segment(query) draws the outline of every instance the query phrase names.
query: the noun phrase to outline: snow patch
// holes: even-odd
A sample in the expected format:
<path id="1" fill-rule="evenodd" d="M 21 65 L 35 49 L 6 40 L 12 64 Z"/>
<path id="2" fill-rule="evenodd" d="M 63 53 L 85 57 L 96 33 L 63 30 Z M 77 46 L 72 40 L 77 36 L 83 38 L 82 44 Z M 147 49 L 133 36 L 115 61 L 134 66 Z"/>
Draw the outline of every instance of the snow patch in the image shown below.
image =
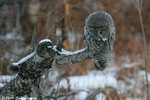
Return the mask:
<path id="1" fill-rule="evenodd" d="M 115 77 L 117 76 L 117 72 L 120 70 L 116 67 L 114 67 L 110 66 L 112 67 L 107 67 L 104 71 L 100 71 L 94 70 L 87 73 L 90 75 L 97 75 L 101 76 L 102 75 L 106 75 L 110 76 Z"/>
<path id="2" fill-rule="evenodd" d="M 12 79 L 16 78 L 17 74 L 15 75 L 0 75 L 0 83 L 10 82 Z"/>
<path id="3" fill-rule="evenodd" d="M 81 76 L 73 76 L 60 80 L 60 82 L 56 84 L 51 88 L 49 93 L 47 94 L 51 93 L 51 92 L 54 88 L 59 90 L 64 89 L 68 90 L 68 89 L 72 91 L 76 91 L 78 92 L 74 95 L 75 100 L 85 100 L 85 98 L 89 95 L 89 91 L 92 91 L 96 89 L 105 89 L 107 87 L 111 87 L 115 89 L 117 89 L 118 86 L 117 81 L 114 77 L 105 75 L 104 75 L 88 74 L 87 75 Z M 106 98 L 106 96 L 102 93 L 101 92 L 99 93 L 95 96 L 96 100 L 105 100 Z"/>
<path id="4" fill-rule="evenodd" d="M 60 54 L 69 55 L 71 55 L 76 54 L 85 50 L 86 49 L 82 49 L 72 52 L 62 49 L 62 53 L 61 51 Z"/>
<path id="5" fill-rule="evenodd" d="M 83 49 L 77 50 L 73 52 L 62 49 L 62 51 L 60 52 L 56 49 L 56 45 L 53 46 L 53 50 L 54 50 L 58 52 L 63 55 L 71 55 L 84 51 L 86 49 Z"/>
<path id="6" fill-rule="evenodd" d="M 131 68 L 142 64 L 139 62 L 135 63 L 129 63 L 123 64 L 123 67 L 126 68 Z"/>
<path id="7" fill-rule="evenodd" d="M 58 28 L 56 30 L 56 34 L 57 36 L 61 36 L 62 34 L 62 30 Z"/>
<path id="8" fill-rule="evenodd" d="M 127 98 L 124 100 L 145 100 L 142 98 Z"/>
<path id="9" fill-rule="evenodd" d="M 4 87 L 4 84 L 0 83 L 0 88 Z"/>
<path id="10" fill-rule="evenodd" d="M 59 75 L 59 74 L 61 74 L 56 71 L 50 71 L 48 75 L 48 81 L 53 84 L 54 84 L 58 81 Z"/>
<path id="11" fill-rule="evenodd" d="M 89 90 L 93 89 L 102 88 L 102 89 L 108 87 L 112 87 L 116 89 L 117 87 L 117 81 L 114 77 L 110 76 L 106 76 L 105 74 L 105 76 L 93 75 L 88 75 L 84 76 L 76 76 L 70 77 L 66 79 L 62 79 L 58 85 L 57 83 L 55 86 L 56 89 L 58 86 L 59 85 L 59 89 L 62 88 L 63 88 L 67 89 L 68 87 L 72 90 Z"/>
<path id="12" fill-rule="evenodd" d="M 146 82 L 146 75 L 145 77 L 146 73 L 145 70 L 141 70 L 137 72 L 137 78 L 138 76 L 139 80 L 144 81 L 145 84 Z M 148 79 L 149 85 L 150 83 L 150 73 L 147 73 Z"/>
<path id="13" fill-rule="evenodd" d="M 76 100 L 84 100 L 88 95 L 89 94 L 85 91 L 82 91 L 80 92 L 75 96 Z"/>
<path id="14" fill-rule="evenodd" d="M 39 44 L 43 43 L 44 42 L 51 42 L 51 43 L 53 42 L 49 39 L 44 39 L 40 41 Z"/>
<path id="15" fill-rule="evenodd" d="M 37 98 L 35 97 L 21 97 L 19 98 L 18 96 L 18 100 L 37 100 Z"/>
<path id="16" fill-rule="evenodd" d="M 105 95 L 101 93 L 100 93 L 96 95 L 96 100 L 107 100 Z"/>
<path id="17" fill-rule="evenodd" d="M 17 65 L 21 64 L 29 59 L 34 56 L 36 52 L 34 52 L 30 54 L 23 58 L 19 61 L 15 63 L 11 63 L 15 66 L 19 66 Z"/>
<path id="18" fill-rule="evenodd" d="M 15 29 L 13 29 L 12 32 L 9 32 L 4 35 L 0 36 L 0 39 L 5 41 L 12 40 L 23 40 L 24 39 L 22 35 L 21 34 L 17 34 Z"/>
<path id="19" fill-rule="evenodd" d="M 68 32 L 68 40 L 69 44 L 71 44 L 75 43 L 76 39 L 76 34 L 73 33 L 75 32 Z"/>

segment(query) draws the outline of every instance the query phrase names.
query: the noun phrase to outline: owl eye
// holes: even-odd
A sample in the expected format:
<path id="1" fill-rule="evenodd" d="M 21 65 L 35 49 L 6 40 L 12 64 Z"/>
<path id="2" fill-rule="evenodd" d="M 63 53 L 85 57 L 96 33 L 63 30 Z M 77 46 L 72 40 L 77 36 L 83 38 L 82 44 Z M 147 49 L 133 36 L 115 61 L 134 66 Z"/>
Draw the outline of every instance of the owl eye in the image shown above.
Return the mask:
<path id="1" fill-rule="evenodd" d="M 98 33 L 102 35 L 104 33 L 100 30 Z"/>

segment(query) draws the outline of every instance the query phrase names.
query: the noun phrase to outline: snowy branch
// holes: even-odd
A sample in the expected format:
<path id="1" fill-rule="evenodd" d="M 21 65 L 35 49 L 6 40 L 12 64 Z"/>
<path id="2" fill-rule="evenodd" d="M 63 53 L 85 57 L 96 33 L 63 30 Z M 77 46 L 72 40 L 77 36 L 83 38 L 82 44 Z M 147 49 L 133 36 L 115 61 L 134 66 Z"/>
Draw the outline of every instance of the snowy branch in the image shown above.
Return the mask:
<path id="1" fill-rule="evenodd" d="M 46 71 L 52 68 L 53 61 L 55 57 L 56 53 L 52 48 L 51 46 L 53 46 L 50 40 L 46 40 L 48 41 L 41 41 L 38 45 L 36 49 L 36 51 L 25 57 L 18 62 L 17 63 L 13 63 L 11 67 L 12 70 L 18 71 L 18 74 L 15 79 L 12 80 L 4 86 L 2 91 L 1 94 L 3 96 L 10 96 L 14 97 L 18 96 L 23 96 L 30 93 L 33 86 L 38 88 L 40 86 L 38 86 L 40 79 L 40 78 L 45 72 Z"/>
<path id="2" fill-rule="evenodd" d="M 15 97 L 16 96 L 20 96 L 20 97 L 30 93 L 31 92 L 31 88 L 35 87 L 39 94 L 40 93 L 39 86 L 40 77 L 47 71 L 51 69 L 53 65 L 61 65 L 71 63 L 76 63 L 92 57 L 94 54 L 95 53 L 87 50 L 88 49 L 84 49 L 74 52 L 70 52 L 62 49 L 62 44 L 60 40 L 56 46 L 53 46 L 52 42 L 48 39 L 43 39 L 45 40 L 40 41 L 35 51 L 27 56 L 21 59 L 19 62 L 13 63 L 10 69 L 18 72 L 18 74 L 15 79 L 11 80 L 9 83 L 4 86 L 0 95 L 7 96 L 11 96 Z"/>

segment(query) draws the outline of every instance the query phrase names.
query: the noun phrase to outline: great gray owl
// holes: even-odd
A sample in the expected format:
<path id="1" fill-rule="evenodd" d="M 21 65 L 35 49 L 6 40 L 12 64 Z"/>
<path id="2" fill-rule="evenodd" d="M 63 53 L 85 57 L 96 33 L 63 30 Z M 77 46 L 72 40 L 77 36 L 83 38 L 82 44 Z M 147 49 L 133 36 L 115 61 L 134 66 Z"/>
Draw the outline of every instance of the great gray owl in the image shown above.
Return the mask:
<path id="1" fill-rule="evenodd" d="M 116 34 L 115 31 L 114 23 L 112 17 L 107 13 L 103 11 L 98 11 L 91 14 L 87 17 L 85 21 L 84 32 L 85 44 L 85 48 L 92 52 L 96 52 L 96 54 L 92 57 L 91 57 L 93 62 L 94 62 L 96 68 L 100 70 L 103 70 L 105 68 L 107 61 L 111 59 L 112 57 L 113 44 L 114 44 Z"/>
<path id="2" fill-rule="evenodd" d="M 115 30 L 114 23 L 112 17 L 107 13 L 103 11 L 98 11 L 91 14 L 87 17 L 85 21 L 84 32 L 84 40 L 85 48 L 74 52 L 73 53 L 69 53 L 65 54 L 61 53 L 60 57 L 56 58 L 56 64 L 61 65 L 69 63 L 75 63 L 80 62 L 87 59 L 91 58 L 93 61 L 95 65 L 95 66 L 98 70 L 102 70 L 104 69 L 106 65 L 108 60 L 112 59 L 113 55 L 112 56 L 113 51 L 113 47 L 116 35 Z M 61 51 L 60 49 L 59 51 Z"/>

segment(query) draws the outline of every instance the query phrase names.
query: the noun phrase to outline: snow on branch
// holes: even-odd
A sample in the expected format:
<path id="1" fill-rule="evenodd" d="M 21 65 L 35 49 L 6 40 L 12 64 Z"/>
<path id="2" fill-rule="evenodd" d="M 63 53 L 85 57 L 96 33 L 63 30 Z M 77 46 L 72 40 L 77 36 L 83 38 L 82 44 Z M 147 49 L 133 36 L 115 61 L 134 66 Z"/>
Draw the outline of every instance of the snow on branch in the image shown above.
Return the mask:
<path id="1" fill-rule="evenodd" d="M 15 63 L 12 64 L 10 68 L 12 70 L 18 72 L 17 77 L 12 80 L 9 82 L 4 86 L 0 95 L 7 96 L 11 96 L 16 97 L 14 96 L 20 97 L 24 96 L 30 93 L 31 92 L 31 88 L 34 88 L 32 89 L 37 95 L 37 97 L 42 99 L 43 97 L 41 92 L 39 88 L 39 84 L 41 76 L 47 71 L 51 69 L 53 67 L 59 65 L 69 64 L 76 63 L 80 62 L 86 59 L 90 59 L 97 54 L 101 53 L 101 52 L 96 50 L 84 48 L 80 50 L 78 50 L 74 52 L 67 51 L 62 48 L 62 39 L 59 40 L 57 45 L 53 45 L 53 44 L 50 39 L 45 39 L 40 41 L 35 51 L 32 53 L 23 58 L 19 61 Z M 94 84 L 94 86 L 105 86 L 103 85 L 107 85 L 103 83 L 110 83 L 109 80 L 113 82 L 116 84 L 114 80 L 112 78 L 108 77 L 101 77 L 99 78 L 94 76 L 90 76 L 87 78 L 84 76 L 79 78 L 84 81 L 80 81 L 80 82 L 74 77 L 73 81 L 79 85 L 78 89 L 79 88 L 82 88 L 81 83 L 82 85 L 83 83 L 85 88 Z M 98 80 L 98 83 L 93 83 L 95 78 L 99 79 Z M 75 89 L 76 89 L 75 84 L 70 88 Z M 87 80 L 89 77 L 90 81 Z M 108 79 L 108 80 L 104 80 L 104 79 Z M 88 84 L 84 84 L 85 82 Z M 111 85 L 112 84 L 107 84 L 109 85 Z"/>
<path id="2" fill-rule="evenodd" d="M 76 63 L 84 60 L 89 58 L 94 55 L 94 52 L 89 51 L 85 49 L 80 50 L 75 52 L 70 52 L 63 49 L 62 48 L 62 44 L 60 40 L 56 46 L 54 46 L 51 41 L 52 40 L 46 39 L 40 41 L 35 51 L 27 56 L 23 58 L 19 61 L 11 65 L 10 69 L 18 72 L 18 75 L 12 80 L 4 86 L 0 95 L 7 96 L 11 96 L 15 97 L 16 96 L 20 97 L 30 93 L 31 92 L 31 88 L 34 86 L 35 89 L 34 90 L 39 92 L 36 94 L 40 94 L 39 97 L 42 98 L 39 88 L 39 84 L 40 78 L 46 71 L 50 70 L 53 66 L 54 65 L 61 65 L 71 63 Z"/>
<path id="3" fill-rule="evenodd" d="M 52 68 L 52 65 L 55 58 L 56 52 L 52 48 L 48 48 L 48 46 L 53 46 L 51 42 L 52 41 L 45 41 L 41 40 L 43 41 L 39 43 L 35 51 L 29 55 L 23 58 L 18 62 L 17 63 L 13 63 L 11 67 L 12 70 L 16 70 L 18 71 L 18 75 L 12 80 L 4 86 L 0 95 L 5 96 L 9 96 L 16 97 L 16 96 L 20 97 L 30 93 L 31 91 L 32 86 L 34 86 L 37 91 L 39 86 L 38 86 L 40 78 L 46 71 Z"/>

